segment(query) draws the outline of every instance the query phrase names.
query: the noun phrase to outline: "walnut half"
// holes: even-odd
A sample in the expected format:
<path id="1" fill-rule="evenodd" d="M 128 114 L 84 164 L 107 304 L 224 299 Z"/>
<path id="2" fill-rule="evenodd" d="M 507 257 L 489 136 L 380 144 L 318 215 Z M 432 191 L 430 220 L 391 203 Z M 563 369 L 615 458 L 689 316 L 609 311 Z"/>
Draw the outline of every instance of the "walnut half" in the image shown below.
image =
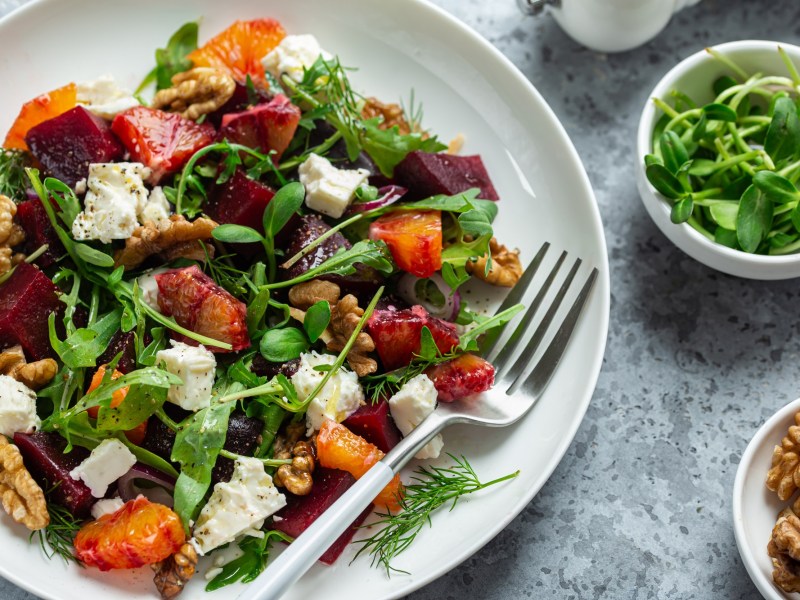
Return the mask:
<path id="1" fill-rule="evenodd" d="M 58 365 L 54 359 L 49 358 L 27 363 L 21 346 L 17 345 L 0 352 L 0 374 L 7 375 L 22 383 L 34 391 L 42 388 L 54 378 L 58 370 Z"/>
<path id="2" fill-rule="evenodd" d="M 224 105 L 232 96 L 235 90 L 235 81 L 231 76 L 220 70 L 208 67 L 196 67 L 186 71 L 172 76 L 172 87 L 158 91 L 153 99 L 152 107 L 172 112 L 180 113 L 183 117 L 194 120 L 205 114 L 211 113 Z"/>
<path id="3" fill-rule="evenodd" d="M 787 507 L 780 513 L 770 539 L 767 549 L 773 564 L 773 580 L 780 588 L 787 592 L 800 592 L 800 520 L 795 511 L 800 507 L 796 501 L 794 508 Z"/>
<path id="4" fill-rule="evenodd" d="M 315 466 L 315 458 L 316 454 L 314 446 L 306 440 L 300 440 L 294 446 L 290 454 L 285 451 L 280 453 L 276 458 L 291 458 L 293 463 L 283 465 L 279 467 L 273 479 L 274 484 L 279 487 L 284 487 L 293 494 L 302 496 L 310 494 L 313 484 L 312 476 Z"/>
<path id="5" fill-rule="evenodd" d="M 766 484 L 767 488 L 777 493 L 778 497 L 784 501 L 788 500 L 800 486 L 800 411 L 794 417 L 795 425 L 790 427 L 780 446 L 775 446 L 772 459 L 772 466 L 767 474 Z"/>
<path id="6" fill-rule="evenodd" d="M 487 256 L 480 257 L 474 262 L 467 262 L 466 269 L 472 275 L 492 285 L 503 287 L 513 287 L 522 276 L 523 270 L 519 257 L 519 250 L 509 250 L 506 246 L 499 243 L 496 238 L 492 238 L 489 243 L 492 262 L 490 270 L 486 273 Z"/>
<path id="7" fill-rule="evenodd" d="M 0 194 L 0 274 L 7 273 L 12 267 L 20 262 L 24 259 L 24 254 L 13 252 L 12 248 L 22 243 L 25 239 L 25 235 L 24 231 L 19 224 L 14 222 L 14 218 L 17 212 L 16 204 L 11 199 L 4 195 Z"/>
<path id="8" fill-rule="evenodd" d="M 166 260 L 172 260 L 179 257 L 202 259 L 206 256 L 201 243 L 211 238 L 211 233 L 218 225 L 215 221 L 202 217 L 190 222 L 181 215 L 171 215 L 169 219 L 162 220 L 157 223 L 148 222 L 134 230 L 130 238 L 126 240 L 124 248 L 115 253 L 115 265 L 130 269 L 138 266 L 152 255 L 159 254 Z M 206 245 L 209 255 L 213 257 L 214 246 Z"/>
<path id="9" fill-rule="evenodd" d="M 185 584 L 194 576 L 198 560 L 198 555 L 193 545 L 187 542 L 181 546 L 177 553 L 162 562 L 151 565 L 155 572 L 154 582 L 163 600 L 170 600 L 178 596 L 183 591 Z"/>
<path id="10" fill-rule="evenodd" d="M 0 498 L 4 509 L 15 521 L 24 525 L 29 529 L 33 531 L 45 528 L 50 523 L 50 519 L 43 491 L 24 466 L 22 457 L 17 447 L 9 442 L 5 436 L 0 435 Z"/>

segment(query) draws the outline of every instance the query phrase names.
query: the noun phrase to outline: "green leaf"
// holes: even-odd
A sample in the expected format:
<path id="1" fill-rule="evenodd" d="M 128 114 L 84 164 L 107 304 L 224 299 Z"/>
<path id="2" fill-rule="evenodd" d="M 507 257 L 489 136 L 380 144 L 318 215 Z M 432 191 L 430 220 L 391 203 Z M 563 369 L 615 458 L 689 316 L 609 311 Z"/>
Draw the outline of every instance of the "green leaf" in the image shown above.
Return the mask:
<path id="1" fill-rule="evenodd" d="M 753 178 L 753 184 L 760 190 L 773 202 L 777 204 L 785 204 L 800 199 L 800 193 L 791 181 L 780 175 L 772 171 L 763 170 L 757 172 Z"/>
<path id="2" fill-rule="evenodd" d="M 646 167 L 646 175 L 649 182 L 662 194 L 668 198 L 673 199 L 679 199 L 684 193 L 679 181 L 666 167 L 659 164 L 652 164 Z"/>
<path id="3" fill-rule="evenodd" d="M 279 233 L 292 217 L 299 210 L 303 203 L 305 195 L 305 191 L 303 185 L 298 182 L 291 182 L 280 188 L 270 202 L 264 212 L 263 219 L 263 225 L 267 236 L 274 237 Z"/>
<path id="4" fill-rule="evenodd" d="M 327 301 L 323 300 L 311 306 L 306 313 L 303 325 L 309 339 L 312 343 L 317 341 L 322 333 L 328 326 L 331 316 L 331 310 L 330 305 Z"/>
<path id="5" fill-rule="evenodd" d="M 419 150 L 425 152 L 434 153 L 444 150 L 448 147 L 443 144 L 434 136 L 427 136 L 422 132 L 414 132 L 407 134 L 400 134 L 397 126 L 386 129 L 380 129 L 381 118 L 373 118 L 361 121 L 362 135 L 361 143 L 363 148 L 372 159 L 383 174 L 388 177 L 392 176 L 395 168 L 410 152 Z"/>
<path id="6" fill-rule="evenodd" d="M 715 80 L 713 84 L 713 89 L 715 96 L 719 96 L 723 92 L 729 88 L 738 85 L 737 81 L 728 75 L 724 75 Z"/>
<path id="7" fill-rule="evenodd" d="M 719 226 L 714 232 L 715 242 L 733 249 L 739 249 L 737 235 L 735 230 L 726 229 Z"/>
<path id="8" fill-rule="evenodd" d="M 155 55 L 156 60 L 155 79 L 158 90 L 171 87 L 171 80 L 174 75 L 185 71 L 192 67 L 192 62 L 186 58 L 188 54 L 197 48 L 198 36 L 198 22 L 188 22 L 180 27 L 170 38 L 165 48 L 157 49 Z M 137 93 L 147 85 L 143 82 L 139 87 Z"/>
<path id="9" fill-rule="evenodd" d="M 419 360 L 426 361 L 431 361 L 442 355 L 436 343 L 430 330 L 427 326 L 423 326 L 420 333 L 420 349 L 416 356 Z"/>
<path id="10" fill-rule="evenodd" d="M 443 262 L 441 272 L 442 277 L 447 285 L 454 291 L 469 280 L 471 276 L 466 270 L 464 266 L 457 266 L 447 262 L 448 263 Z"/>
<path id="11" fill-rule="evenodd" d="M 751 253 L 755 253 L 771 229 L 773 217 L 773 205 L 763 192 L 752 184 L 745 192 L 740 201 L 736 224 L 737 239 L 742 250 Z"/>
<path id="12" fill-rule="evenodd" d="M 706 115 L 702 114 L 692 130 L 692 141 L 699 142 L 705 136 L 708 122 Z"/>
<path id="13" fill-rule="evenodd" d="M 691 217 L 694 207 L 691 195 L 687 195 L 676 202 L 672 207 L 670 217 L 672 222 L 676 224 L 685 223 Z"/>
<path id="14" fill-rule="evenodd" d="M 491 317 L 484 320 L 478 325 L 460 336 L 459 349 L 465 352 L 478 350 L 478 341 L 481 336 L 486 335 L 482 340 L 481 348 L 486 348 L 501 334 L 506 324 L 517 314 L 526 307 L 521 304 L 517 304 Z"/>
<path id="15" fill-rule="evenodd" d="M 712 103 L 704 106 L 703 109 L 703 115 L 710 120 L 714 120 L 735 123 L 737 119 L 737 113 L 730 107 L 724 104 L 718 103 Z"/>
<path id="16" fill-rule="evenodd" d="M 357 263 L 372 267 L 386 275 L 393 273 L 394 268 L 388 248 L 384 242 L 375 240 L 361 240 L 348 250 L 342 250 L 317 267 L 311 269 L 302 275 L 292 280 L 271 285 L 275 287 L 283 287 L 318 277 L 322 275 L 349 275 L 355 272 Z"/>
<path id="17" fill-rule="evenodd" d="M 75 243 L 74 248 L 78 256 L 86 262 L 86 263 L 101 267 L 113 267 L 115 263 L 113 257 L 101 251 L 95 249 L 83 243 Z"/>
<path id="18" fill-rule="evenodd" d="M 254 537 L 248 536 L 238 543 L 241 555 L 225 564 L 220 573 L 213 578 L 206 586 L 206 592 L 211 592 L 236 582 L 249 583 L 255 580 L 264 570 L 268 561 L 272 542 L 275 538 L 290 543 L 293 539 L 284 533 L 276 530 L 271 530 L 264 533 L 263 537 Z"/>
<path id="19" fill-rule="evenodd" d="M 260 324 L 266 313 L 268 307 L 270 298 L 270 290 L 266 288 L 261 288 L 247 307 L 247 325 L 249 331 L 253 332 L 259 329 Z"/>
<path id="20" fill-rule="evenodd" d="M 669 171 L 675 175 L 681 166 L 689 160 L 688 152 L 680 138 L 675 132 L 670 130 L 663 133 L 659 141 L 664 166 Z"/>
<path id="21" fill-rule="evenodd" d="M 727 230 L 735 230 L 738 211 L 738 203 L 729 202 L 722 203 L 714 204 L 709 209 L 712 217 L 719 226 Z"/>
<path id="22" fill-rule="evenodd" d="M 250 227 L 236 224 L 222 224 L 212 230 L 212 235 L 216 240 L 227 243 L 248 243 L 261 242 L 264 238 L 258 231 Z"/>
<path id="23" fill-rule="evenodd" d="M 163 406 L 167 398 L 168 389 L 163 388 L 139 385 L 131 388 L 126 395 L 124 400 L 117 408 L 105 407 L 100 408 L 98 415 L 97 424 L 98 429 L 105 431 L 126 431 L 134 428 L 141 424 Z"/>
<path id="24" fill-rule="evenodd" d="M 647 154 L 644 158 L 644 162 L 646 167 L 652 164 L 656 164 L 663 165 L 663 162 L 661 158 L 653 154 Z"/>
<path id="25" fill-rule="evenodd" d="M 791 158 L 798 155 L 800 151 L 800 120 L 797 113 L 797 107 L 790 98 L 780 98 L 775 104 L 774 114 L 765 138 L 764 149 L 775 163 L 785 158 Z"/>
<path id="26" fill-rule="evenodd" d="M 309 342 L 305 335 L 301 330 L 291 327 L 268 330 L 261 339 L 259 347 L 262 356 L 267 360 L 273 362 L 285 362 L 297 358 L 309 348 Z"/>
<path id="27" fill-rule="evenodd" d="M 195 519 L 211 482 L 211 473 L 221 449 L 225 442 L 230 414 L 236 406 L 236 402 L 217 402 L 189 417 L 187 422 L 177 433 L 170 460 L 181 464 L 181 474 L 176 484 L 175 493 L 175 510 L 187 529 L 190 521 Z"/>
<path id="28" fill-rule="evenodd" d="M 50 314 L 48 318 L 48 324 L 51 346 L 58 354 L 64 364 L 71 369 L 87 368 L 96 366 L 96 360 L 106 349 L 113 335 L 119 330 L 122 308 L 120 307 L 105 315 L 90 327 L 77 329 L 63 341 L 58 340 L 55 327 L 55 314 Z"/>
<path id="29" fill-rule="evenodd" d="M 706 177 L 712 174 L 717 168 L 717 163 L 713 160 L 701 158 L 693 159 L 688 171 L 690 175 L 698 177 Z"/>

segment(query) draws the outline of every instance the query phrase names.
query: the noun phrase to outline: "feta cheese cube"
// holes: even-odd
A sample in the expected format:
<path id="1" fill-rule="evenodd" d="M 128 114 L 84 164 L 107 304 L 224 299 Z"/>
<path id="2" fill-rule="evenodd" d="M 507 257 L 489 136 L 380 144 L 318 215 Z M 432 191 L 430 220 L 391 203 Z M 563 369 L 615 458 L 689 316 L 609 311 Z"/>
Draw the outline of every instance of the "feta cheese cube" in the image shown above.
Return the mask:
<path id="1" fill-rule="evenodd" d="M 304 76 L 304 71 L 313 65 L 321 54 L 325 60 L 330 60 L 333 56 L 321 48 L 315 36 L 308 34 L 302 35 L 288 35 L 280 43 L 261 60 L 265 70 L 278 79 L 285 73 L 296 82 L 301 82 Z"/>
<path id="2" fill-rule="evenodd" d="M 93 496 L 97 498 L 104 498 L 109 485 L 124 475 L 136 462 L 136 458 L 124 444 L 116 439 L 107 439 L 100 443 L 83 462 L 70 472 L 70 477 L 75 480 L 82 480 L 90 490 Z"/>
<path id="3" fill-rule="evenodd" d="M 121 508 L 124 504 L 121 498 L 116 497 L 116 498 L 98 500 L 91 508 L 91 515 L 96 520 L 105 515 L 112 514 Z"/>
<path id="4" fill-rule="evenodd" d="M 333 374 L 322 389 L 307 407 L 306 418 L 308 436 L 319 429 L 327 418 L 338 422 L 342 422 L 364 404 L 365 397 L 357 376 L 354 372 L 341 368 Z M 313 368 L 322 365 L 332 365 L 335 361 L 335 357 L 331 355 L 322 355 L 315 352 L 302 354 L 298 371 L 291 378 L 292 382 L 301 401 L 308 397 L 326 374 Z"/>
<path id="5" fill-rule="evenodd" d="M 426 374 L 420 374 L 408 381 L 389 401 L 391 415 L 401 433 L 406 436 L 428 416 L 435 408 L 437 400 L 437 392 L 431 379 Z M 421 459 L 437 458 L 442 450 L 443 440 L 440 433 L 416 454 L 416 458 Z"/>
<path id="6" fill-rule="evenodd" d="M 366 183 L 370 173 L 364 169 L 349 170 L 336 168 L 328 159 L 312 153 L 299 167 L 299 178 L 306 191 L 305 203 L 309 208 L 334 218 L 340 218 L 353 200 L 357 189 Z"/>
<path id="7" fill-rule="evenodd" d="M 140 163 L 97 163 L 90 165 L 89 176 L 87 182 L 88 190 L 84 199 L 84 211 L 78 214 L 73 223 L 72 228 L 73 237 L 77 240 L 99 240 L 108 244 L 114 239 L 128 239 L 139 224 L 137 220 L 138 214 L 147 203 L 148 191 L 143 181 L 150 176 L 151 170 Z"/>
<path id="8" fill-rule="evenodd" d="M 149 222 L 157 223 L 163 220 L 169 219 L 171 208 L 170 204 L 161 186 L 156 186 L 150 192 L 145 203 L 138 207 L 137 216 L 139 220 L 142 224 Z"/>
<path id="9" fill-rule="evenodd" d="M 93 81 L 78 83 L 76 87 L 76 99 L 78 104 L 86 107 L 89 111 L 102 118 L 112 120 L 116 114 L 133 107 L 140 105 L 139 101 L 127 90 L 120 87 L 111 75 L 104 75 Z"/>
<path id="10" fill-rule="evenodd" d="M 210 498 L 201 511 L 194 528 L 194 540 L 202 555 L 224 544 L 232 542 L 239 537 L 260 530 L 264 523 L 265 519 L 286 505 L 285 496 L 280 493 L 274 485 L 271 477 L 267 474 L 261 461 L 255 458 L 241 457 L 235 463 L 233 475 L 230 481 L 216 484 Z"/>
<path id="11" fill-rule="evenodd" d="M 167 271 L 167 268 L 158 268 L 140 276 L 137 280 L 138 286 L 142 296 L 142 301 L 155 310 L 160 312 L 158 301 L 159 290 L 156 276 Z"/>
<path id="12" fill-rule="evenodd" d="M 36 411 L 36 396 L 35 392 L 22 383 L 6 375 L 0 375 L 0 434 L 10 438 L 16 432 L 31 433 L 42 425 Z"/>
<path id="13" fill-rule="evenodd" d="M 180 378 L 184 382 L 179 385 L 171 385 L 168 391 L 167 399 L 184 409 L 196 412 L 209 406 L 215 377 L 216 360 L 213 353 L 202 346 L 192 346 L 175 340 L 171 341 L 172 348 L 159 351 L 156 355 L 157 360 L 165 362 L 166 370 Z"/>

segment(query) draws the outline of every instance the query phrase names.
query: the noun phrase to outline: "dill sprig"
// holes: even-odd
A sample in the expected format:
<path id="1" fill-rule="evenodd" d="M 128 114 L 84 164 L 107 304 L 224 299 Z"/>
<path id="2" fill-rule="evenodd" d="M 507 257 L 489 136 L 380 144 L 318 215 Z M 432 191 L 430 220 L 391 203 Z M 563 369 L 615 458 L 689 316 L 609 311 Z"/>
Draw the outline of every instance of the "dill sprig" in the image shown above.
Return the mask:
<path id="1" fill-rule="evenodd" d="M 4 195 L 17 202 L 25 201 L 25 193 L 28 179 L 25 173 L 25 168 L 30 165 L 30 157 L 25 151 L 6 149 L 0 149 L 0 195 Z"/>
<path id="2" fill-rule="evenodd" d="M 453 467 L 419 467 L 411 480 L 416 482 L 406 486 L 404 496 L 400 502 L 402 511 L 398 513 L 376 513 L 382 518 L 368 527 L 383 527 L 372 537 L 354 542 L 363 544 L 353 560 L 365 552 L 373 556 L 371 566 L 382 565 L 390 576 L 391 572 L 408 573 L 395 568 L 391 564 L 392 560 L 409 547 L 425 524 L 432 525 L 431 514 L 443 505 L 450 503 L 450 511 L 454 508 L 461 497 L 514 478 L 519 475 L 519 470 L 483 484 L 465 457 L 458 458 L 448 454 L 456 463 Z"/>
<path id="3" fill-rule="evenodd" d="M 31 533 L 30 541 L 36 533 L 43 552 L 49 560 L 59 555 L 66 563 L 74 562 L 80 566 L 84 566 L 73 554 L 73 545 L 74 539 L 81 526 L 81 522 L 74 517 L 67 509 L 52 502 L 48 502 L 47 506 L 50 517 L 50 523 L 43 529 Z"/>

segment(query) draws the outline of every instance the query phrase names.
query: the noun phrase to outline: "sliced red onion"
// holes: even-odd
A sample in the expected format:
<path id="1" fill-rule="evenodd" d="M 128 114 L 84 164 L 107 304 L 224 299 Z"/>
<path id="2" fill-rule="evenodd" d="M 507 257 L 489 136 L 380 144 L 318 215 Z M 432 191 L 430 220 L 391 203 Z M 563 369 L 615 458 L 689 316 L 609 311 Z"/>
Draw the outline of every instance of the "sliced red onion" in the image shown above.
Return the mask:
<path id="1" fill-rule="evenodd" d="M 357 213 L 366 212 L 390 205 L 397 201 L 407 193 L 407 189 L 403 187 L 395 185 L 390 185 L 379 188 L 378 193 L 378 197 L 374 200 L 363 202 L 353 202 L 346 213 L 350 215 Z"/>
<path id="2" fill-rule="evenodd" d="M 129 471 L 118 480 L 118 492 L 123 501 L 127 502 L 141 495 L 146 497 L 153 502 L 165 505 L 171 508 L 175 502 L 172 494 L 176 483 L 174 478 L 151 467 L 137 462 Z"/>
<path id="3" fill-rule="evenodd" d="M 460 295 L 458 291 L 453 292 L 438 272 L 427 279 L 421 279 L 407 273 L 398 280 L 397 290 L 402 299 L 412 304 L 417 304 L 422 306 L 433 316 L 452 322 L 456 321 L 460 308 Z M 436 299 L 430 292 L 429 285 L 435 285 L 440 297 Z"/>

